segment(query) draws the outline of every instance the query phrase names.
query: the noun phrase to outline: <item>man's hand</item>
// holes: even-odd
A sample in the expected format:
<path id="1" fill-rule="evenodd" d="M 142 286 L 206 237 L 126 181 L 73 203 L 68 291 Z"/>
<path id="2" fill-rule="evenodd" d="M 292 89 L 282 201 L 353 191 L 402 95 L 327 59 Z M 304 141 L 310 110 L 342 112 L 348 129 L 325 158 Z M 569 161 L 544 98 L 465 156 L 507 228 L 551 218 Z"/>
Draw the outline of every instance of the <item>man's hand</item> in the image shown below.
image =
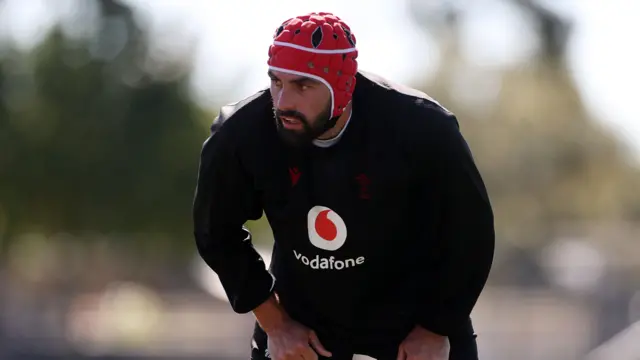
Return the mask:
<path id="1" fill-rule="evenodd" d="M 273 295 L 253 311 L 261 327 L 267 335 L 268 339 L 268 349 L 272 360 L 298 360 L 302 359 L 307 360 L 317 360 L 317 354 L 330 358 L 332 354 L 322 345 L 314 331 L 297 322 L 289 317 L 279 303 L 277 296 Z"/>
<path id="2" fill-rule="evenodd" d="M 450 347 L 448 338 L 431 332 L 419 326 L 416 326 L 399 346 L 397 360 L 448 360 Z"/>
<path id="3" fill-rule="evenodd" d="M 267 333 L 268 339 L 268 347 L 272 360 L 317 360 L 319 354 L 325 357 L 331 357 L 332 354 L 322 345 L 314 331 L 293 320 L 287 320 L 281 325 L 272 329 Z"/>

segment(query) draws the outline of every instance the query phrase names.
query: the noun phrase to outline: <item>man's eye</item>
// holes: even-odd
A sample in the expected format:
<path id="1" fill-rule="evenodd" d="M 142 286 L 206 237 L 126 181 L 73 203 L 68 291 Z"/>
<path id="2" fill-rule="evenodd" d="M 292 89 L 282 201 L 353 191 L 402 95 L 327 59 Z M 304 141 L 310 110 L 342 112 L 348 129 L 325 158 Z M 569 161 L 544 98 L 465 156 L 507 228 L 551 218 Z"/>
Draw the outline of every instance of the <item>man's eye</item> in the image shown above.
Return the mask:
<path id="1" fill-rule="evenodd" d="M 281 81 L 276 79 L 271 79 L 271 82 L 277 86 L 278 87 L 282 86 L 281 85 Z"/>
<path id="2" fill-rule="evenodd" d="M 305 91 L 311 88 L 309 87 L 311 86 L 305 85 L 300 85 L 300 89 L 301 91 Z"/>

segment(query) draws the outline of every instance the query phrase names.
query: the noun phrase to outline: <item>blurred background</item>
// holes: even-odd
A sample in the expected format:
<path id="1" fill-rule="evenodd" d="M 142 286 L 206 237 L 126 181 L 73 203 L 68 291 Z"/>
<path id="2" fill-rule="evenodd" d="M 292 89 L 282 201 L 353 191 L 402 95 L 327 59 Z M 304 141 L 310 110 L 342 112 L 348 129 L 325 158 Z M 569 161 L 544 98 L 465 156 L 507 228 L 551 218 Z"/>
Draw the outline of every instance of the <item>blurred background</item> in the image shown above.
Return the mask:
<path id="1" fill-rule="evenodd" d="M 640 129 L 637 85 L 640 81 L 640 2 L 628 0 L 438 0 L 260 1 L 251 0 L 0 0 L 0 360 L 68 359 L 248 359 L 253 317 L 232 312 L 215 276 L 197 256 L 191 229 L 191 207 L 200 149 L 220 105 L 241 99 L 268 85 L 266 73 L 267 49 L 275 28 L 287 18 L 310 11 L 332 11 L 347 21 L 357 36 L 360 67 L 423 90 L 457 114 L 483 174 L 495 208 L 498 246 L 491 279 L 474 312 L 482 360 L 621 360 L 640 359 Z M 249 224 L 268 263 L 272 234 L 264 219 Z"/>

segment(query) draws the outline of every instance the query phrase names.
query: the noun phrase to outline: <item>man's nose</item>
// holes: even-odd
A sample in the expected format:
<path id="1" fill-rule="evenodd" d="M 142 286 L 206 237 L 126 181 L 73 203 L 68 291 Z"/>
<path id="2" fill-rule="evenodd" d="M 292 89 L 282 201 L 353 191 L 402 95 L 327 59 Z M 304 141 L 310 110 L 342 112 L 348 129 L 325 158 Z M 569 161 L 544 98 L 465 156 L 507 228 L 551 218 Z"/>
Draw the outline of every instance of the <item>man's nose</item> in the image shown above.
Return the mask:
<path id="1" fill-rule="evenodd" d="M 294 95 L 289 91 L 284 88 L 281 88 L 277 95 L 276 103 L 276 107 L 280 110 L 295 110 L 295 102 Z"/>

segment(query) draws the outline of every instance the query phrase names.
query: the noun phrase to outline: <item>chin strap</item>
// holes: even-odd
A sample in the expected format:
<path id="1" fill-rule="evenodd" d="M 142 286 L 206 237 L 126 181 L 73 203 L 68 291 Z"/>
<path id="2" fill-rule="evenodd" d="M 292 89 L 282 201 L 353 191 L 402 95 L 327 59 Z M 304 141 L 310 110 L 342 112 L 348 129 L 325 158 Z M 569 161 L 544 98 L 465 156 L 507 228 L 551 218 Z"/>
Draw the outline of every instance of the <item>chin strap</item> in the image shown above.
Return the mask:
<path id="1" fill-rule="evenodd" d="M 331 129 L 336 126 L 337 122 L 338 122 L 339 116 L 335 116 L 326 121 L 322 128 L 322 131 L 318 136 L 322 134 L 323 134 Z"/>

